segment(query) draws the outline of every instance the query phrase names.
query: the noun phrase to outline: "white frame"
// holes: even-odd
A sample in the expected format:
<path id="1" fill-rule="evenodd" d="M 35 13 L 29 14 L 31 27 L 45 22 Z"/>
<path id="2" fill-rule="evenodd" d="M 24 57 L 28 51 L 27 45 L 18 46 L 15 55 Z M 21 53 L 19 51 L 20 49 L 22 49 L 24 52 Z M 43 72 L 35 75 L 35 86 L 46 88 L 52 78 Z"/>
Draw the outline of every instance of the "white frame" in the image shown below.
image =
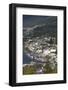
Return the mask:
<path id="1" fill-rule="evenodd" d="M 18 8 L 20 7 L 16 8 L 16 22 L 17 20 L 16 25 L 16 63 L 17 61 L 16 66 L 16 82 L 18 83 L 22 82 L 20 83 L 25 82 L 30 82 L 45 81 L 53 81 L 57 80 L 55 81 L 59 80 L 63 80 L 63 67 L 64 69 L 63 64 L 63 44 L 64 46 L 63 41 L 63 37 L 64 39 L 63 34 L 63 27 L 64 29 L 63 25 L 63 21 L 64 23 L 63 18 L 63 10 L 60 11 L 58 10 L 44 9 L 46 10 L 42 9 L 44 10 L 40 9 L 36 9 L 28 8 Z M 22 72 L 22 62 L 23 54 L 22 50 L 23 52 L 22 46 L 22 42 L 23 44 L 22 39 L 22 32 L 23 34 L 22 30 L 23 32 L 22 27 L 23 24 L 22 17 L 23 14 L 30 15 L 35 15 L 50 16 L 57 16 L 57 30 L 58 34 L 57 35 L 58 39 L 57 42 L 58 40 L 58 45 L 56 46 L 58 46 L 57 50 L 58 48 L 57 52 L 58 50 L 58 54 L 57 57 L 58 55 L 57 61 L 58 59 L 58 73 L 56 74 L 48 74 L 34 75 L 23 75 Z"/>

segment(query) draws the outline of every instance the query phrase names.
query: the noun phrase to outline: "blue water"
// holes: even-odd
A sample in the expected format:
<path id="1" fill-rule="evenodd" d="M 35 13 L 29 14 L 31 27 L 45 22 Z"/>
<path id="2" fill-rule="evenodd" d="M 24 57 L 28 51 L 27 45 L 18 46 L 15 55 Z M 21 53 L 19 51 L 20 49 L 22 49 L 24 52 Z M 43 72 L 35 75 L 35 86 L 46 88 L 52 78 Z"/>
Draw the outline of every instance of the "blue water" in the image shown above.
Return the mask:
<path id="1" fill-rule="evenodd" d="M 46 63 L 41 61 L 40 61 L 33 59 L 35 60 L 32 59 L 24 53 L 23 56 L 23 64 L 30 64 L 31 61 L 33 61 L 39 64 Z"/>
<path id="2" fill-rule="evenodd" d="M 28 57 L 24 52 L 23 57 L 23 64 L 31 64 L 29 63 L 33 60 L 29 57 Z"/>

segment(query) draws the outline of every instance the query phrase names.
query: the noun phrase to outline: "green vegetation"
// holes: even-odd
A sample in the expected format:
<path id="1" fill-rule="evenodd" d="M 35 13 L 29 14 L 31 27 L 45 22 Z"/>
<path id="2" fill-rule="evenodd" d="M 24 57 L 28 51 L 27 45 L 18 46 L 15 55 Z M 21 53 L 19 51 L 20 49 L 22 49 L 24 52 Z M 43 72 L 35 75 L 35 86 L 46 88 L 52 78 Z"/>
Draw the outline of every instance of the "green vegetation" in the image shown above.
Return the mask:
<path id="1" fill-rule="evenodd" d="M 27 75 L 38 74 L 36 73 L 37 69 L 39 69 L 41 66 L 38 65 L 37 67 L 33 66 L 29 66 L 27 65 L 23 67 L 23 75 Z M 43 73 L 46 74 L 57 73 L 57 64 L 53 70 L 48 62 L 43 68 Z M 38 66 L 39 66 L 39 67 L 38 68 Z"/>
<path id="2" fill-rule="evenodd" d="M 26 65 L 28 66 L 23 67 L 23 74 L 26 75 L 31 74 L 35 74 L 36 72 L 36 70 L 34 66 L 30 66 Z"/>
<path id="3" fill-rule="evenodd" d="M 44 73 L 47 74 L 53 73 L 57 73 L 57 66 L 53 69 L 51 68 L 49 64 L 46 64 L 45 68 L 44 66 Z"/>
<path id="4" fill-rule="evenodd" d="M 51 57 L 47 55 L 46 57 L 47 59 L 47 63 L 44 67 L 44 73 L 48 74 L 49 73 L 57 73 L 57 65 L 56 63 L 55 67 L 53 66 L 54 65 L 50 63 L 49 60 L 50 58 L 51 60 Z M 52 65 L 53 67 L 55 68 L 52 69 Z"/>

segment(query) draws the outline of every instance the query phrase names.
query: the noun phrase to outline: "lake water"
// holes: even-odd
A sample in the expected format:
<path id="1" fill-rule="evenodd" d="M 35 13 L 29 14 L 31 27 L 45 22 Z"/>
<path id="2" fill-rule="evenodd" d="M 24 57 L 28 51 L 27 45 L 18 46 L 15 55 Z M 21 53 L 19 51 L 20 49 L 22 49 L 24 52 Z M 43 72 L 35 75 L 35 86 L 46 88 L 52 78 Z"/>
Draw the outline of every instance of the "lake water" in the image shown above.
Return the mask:
<path id="1" fill-rule="evenodd" d="M 34 60 L 29 57 L 29 56 L 24 53 L 23 56 L 23 64 L 30 64 L 32 60 L 33 61 L 39 64 L 42 64 L 46 62 L 39 61 L 35 59 Z"/>
<path id="2" fill-rule="evenodd" d="M 29 63 L 33 60 L 31 58 L 24 53 L 23 56 L 23 64 L 31 64 Z"/>

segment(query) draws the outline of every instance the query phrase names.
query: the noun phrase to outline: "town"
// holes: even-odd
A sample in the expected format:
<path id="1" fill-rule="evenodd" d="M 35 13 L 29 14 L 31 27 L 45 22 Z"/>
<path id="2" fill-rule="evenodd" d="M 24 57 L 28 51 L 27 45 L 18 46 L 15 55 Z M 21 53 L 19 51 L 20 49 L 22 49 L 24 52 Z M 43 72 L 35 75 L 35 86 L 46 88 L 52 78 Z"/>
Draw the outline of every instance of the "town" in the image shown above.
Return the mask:
<path id="1" fill-rule="evenodd" d="M 25 42 L 24 43 L 24 51 L 29 58 L 31 58 L 31 59 L 30 63 L 25 63 L 23 66 L 23 74 L 27 75 L 28 74 L 46 74 L 50 73 L 48 74 L 53 73 L 57 73 L 57 42 L 56 37 L 54 37 L 43 35 L 44 36 L 30 38 L 26 38 Z"/>

